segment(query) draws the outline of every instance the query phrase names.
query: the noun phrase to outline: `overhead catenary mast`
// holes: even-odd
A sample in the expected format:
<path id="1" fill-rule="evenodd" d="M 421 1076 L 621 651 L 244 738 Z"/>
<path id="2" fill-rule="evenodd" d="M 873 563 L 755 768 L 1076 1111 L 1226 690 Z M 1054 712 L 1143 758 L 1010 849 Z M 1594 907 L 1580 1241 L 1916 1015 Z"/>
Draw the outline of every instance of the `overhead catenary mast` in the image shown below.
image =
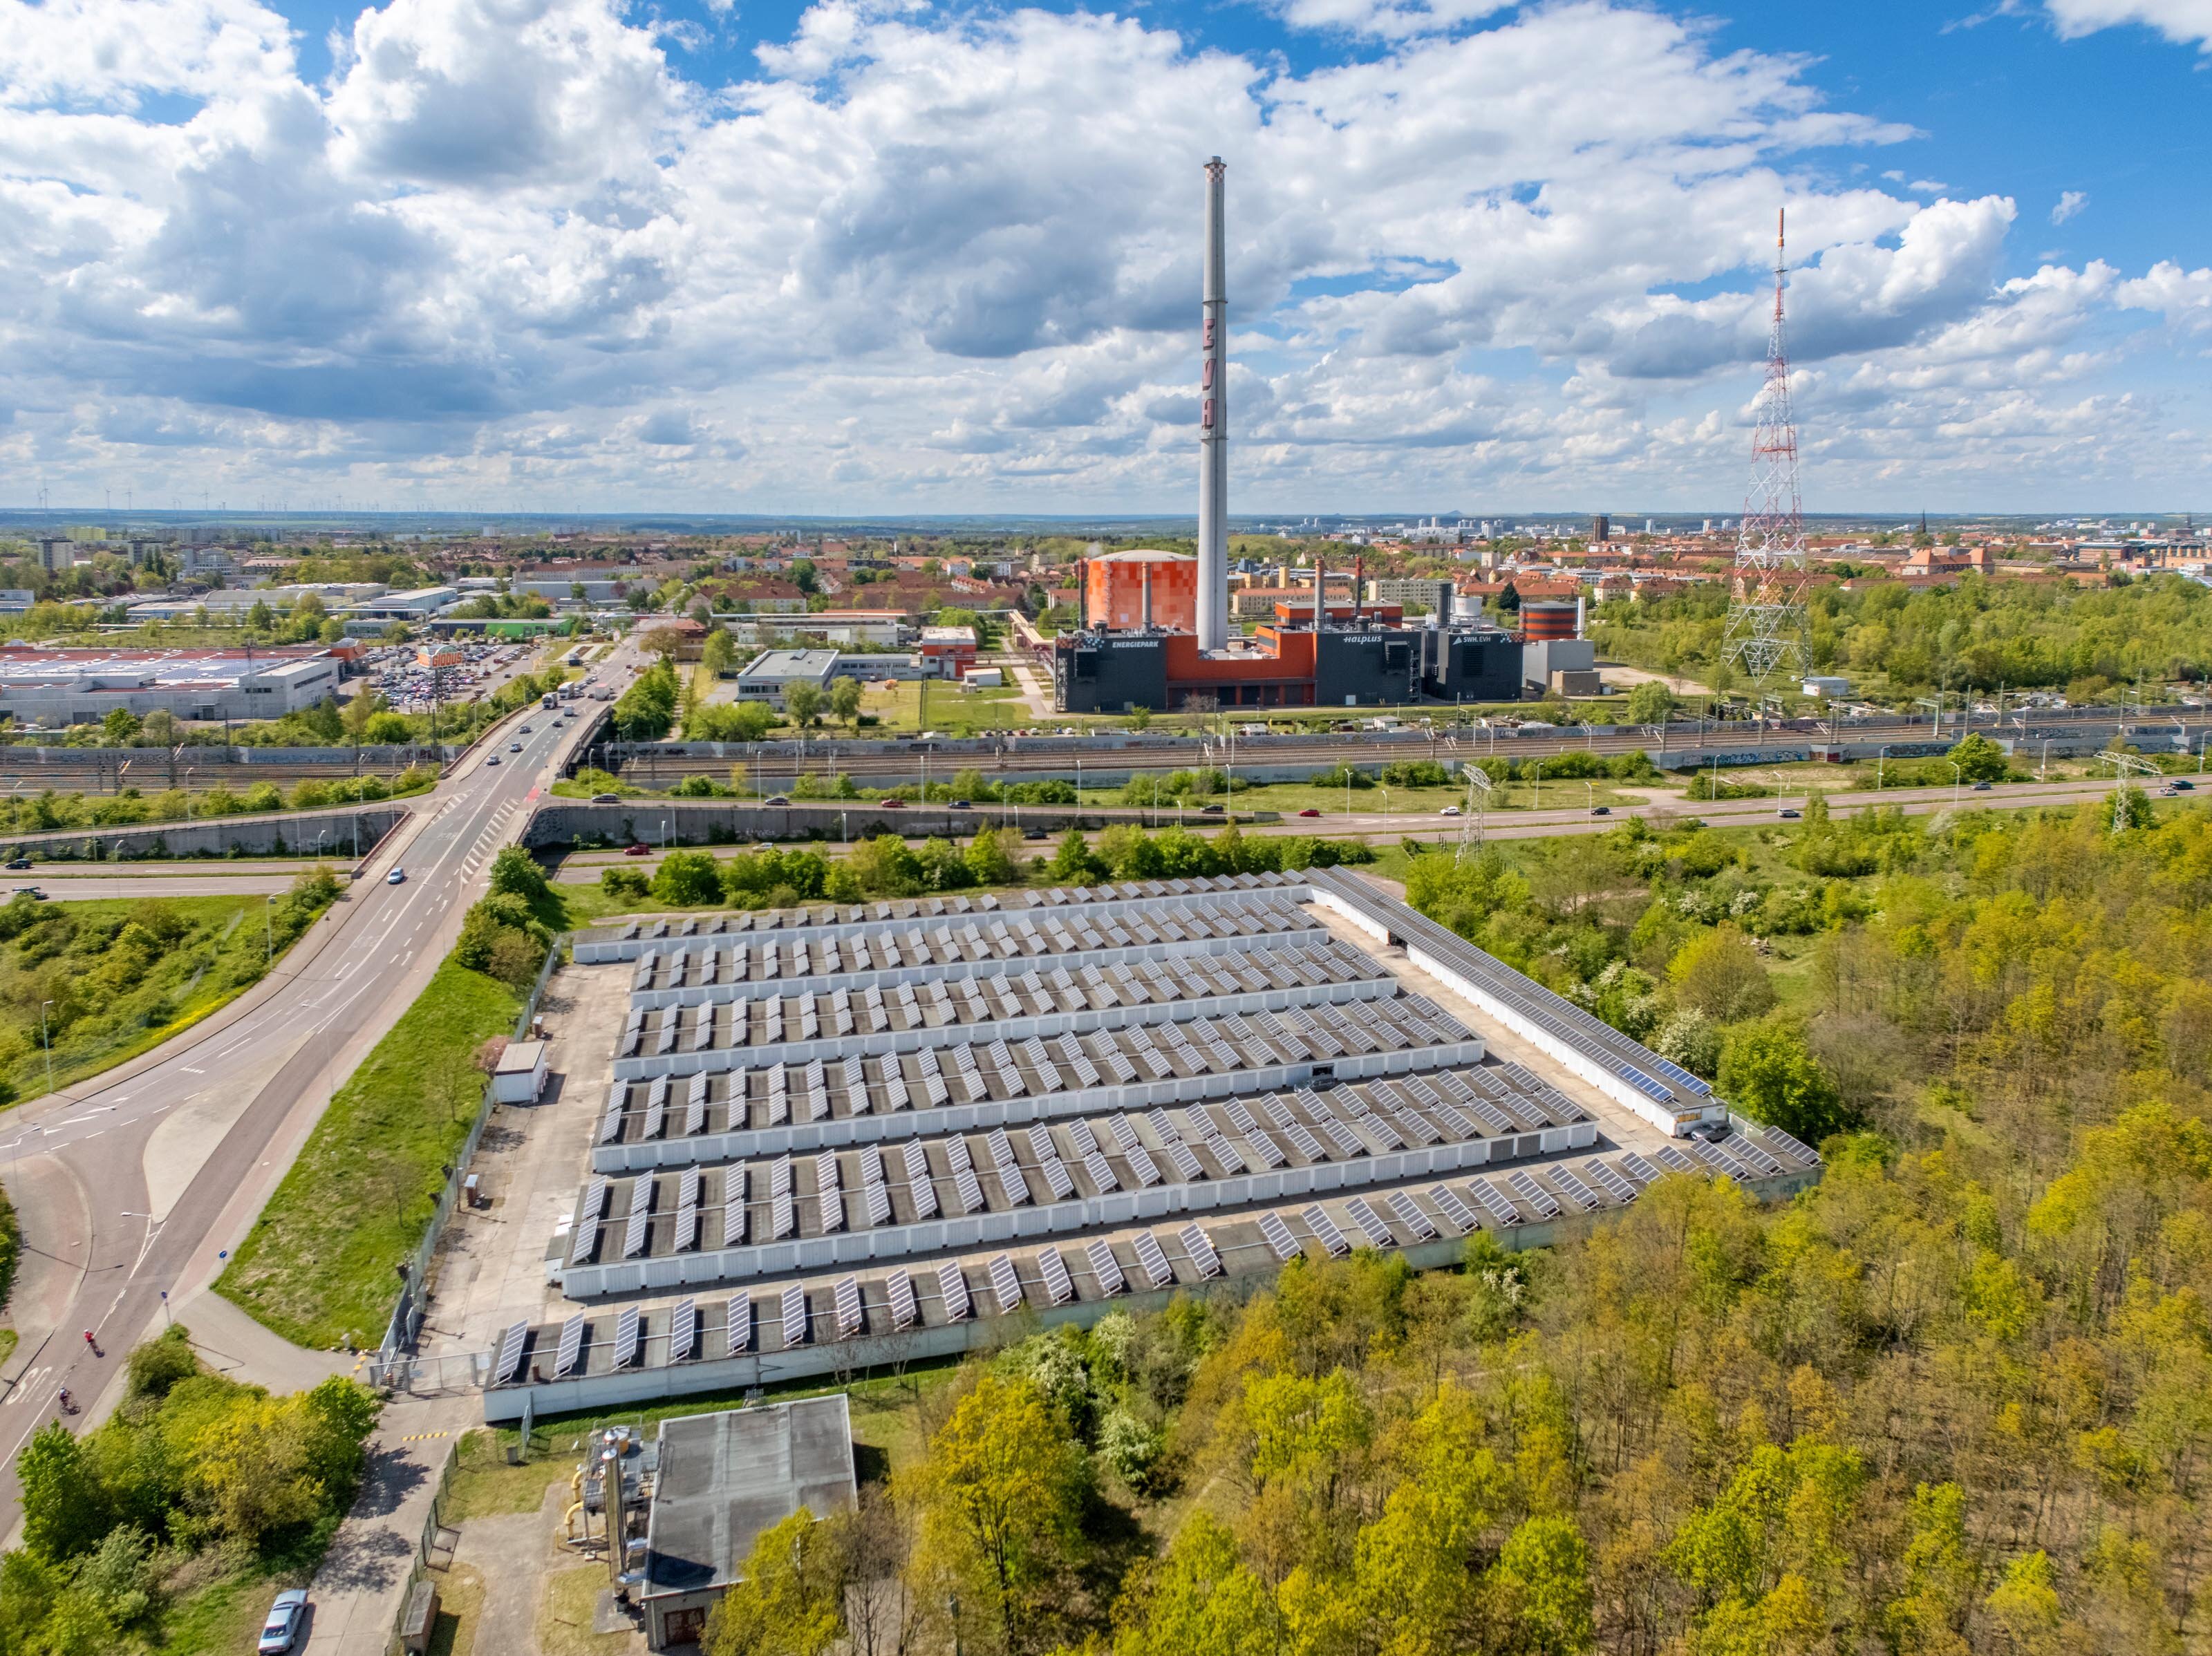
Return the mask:
<path id="1" fill-rule="evenodd" d="M 1784 331 L 1784 219 L 1778 212 L 1773 305 L 1765 377 L 1756 407 L 1752 474 L 1735 560 L 1733 599 L 1724 628 L 1723 655 L 1758 686 L 1784 675 L 1801 677 L 1811 664 L 1804 593 L 1807 567 L 1802 517 L 1797 442 L 1790 397 Z"/>

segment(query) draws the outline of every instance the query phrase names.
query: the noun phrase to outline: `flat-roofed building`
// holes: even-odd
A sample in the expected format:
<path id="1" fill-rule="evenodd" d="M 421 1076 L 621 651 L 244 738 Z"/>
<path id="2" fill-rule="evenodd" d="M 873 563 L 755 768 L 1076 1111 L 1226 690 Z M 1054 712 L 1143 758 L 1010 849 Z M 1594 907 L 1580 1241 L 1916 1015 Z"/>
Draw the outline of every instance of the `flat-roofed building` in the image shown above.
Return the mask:
<path id="1" fill-rule="evenodd" d="M 382 594 L 343 605 L 336 613 L 345 618 L 410 621 L 424 619 L 461 600 L 460 590 L 452 585 L 438 585 Z"/>
<path id="2" fill-rule="evenodd" d="M 183 598 L 148 600 L 130 604 L 125 614 L 134 625 L 155 620 L 193 620 L 203 609 L 216 624 L 240 623 L 257 604 L 265 604 L 271 611 L 281 613 L 295 607 L 301 598 L 313 595 L 331 612 L 384 596 L 389 589 L 379 583 L 322 583 L 264 588 L 218 588 Z"/>
<path id="3" fill-rule="evenodd" d="M 18 645 L 0 648 L 0 712 L 21 725 L 52 727 L 98 723 L 119 708 L 140 718 L 159 710 L 186 720 L 273 719 L 338 695 L 343 664 L 327 650 L 192 650 L 159 652 L 46 649 Z"/>
<path id="4" fill-rule="evenodd" d="M 841 1392 L 791 1402 L 664 1420 L 656 1433 L 657 1469 L 648 1513 L 643 1580 L 635 1591 L 646 1615 L 648 1647 L 657 1651 L 700 1640 L 714 1605 L 744 1576 L 743 1568 L 760 1535 L 803 1508 L 819 1520 L 856 1506 L 857 1489 L 846 1395 Z"/>
<path id="5" fill-rule="evenodd" d="M 905 641 L 909 630 L 901 613 L 867 610 L 824 610 L 784 620 L 765 618 L 754 623 L 755 627 L 808 636 L 820 636 L 833 643 L 871 645 L 894 647 Z"/>
<path id="6" fill-rule="evenodd" d="M 976 660 L 978 644 L 975 628 L 963 626 L 931 626 L 921 628 L 915 655 L 926 665 L 935 663 L 939 676 L 963 677 Z"/>
<path id="7" fill-rule="evenodd" d="M 781 709 L 789 689 L 794 683 L 809 682 L 818 689 L 825 689 L 836 670 L 840 655 L 833 649 L 777 649 L 764 650 L 736 676 L 737 695 L 740 700 L 766 701 Z"/>

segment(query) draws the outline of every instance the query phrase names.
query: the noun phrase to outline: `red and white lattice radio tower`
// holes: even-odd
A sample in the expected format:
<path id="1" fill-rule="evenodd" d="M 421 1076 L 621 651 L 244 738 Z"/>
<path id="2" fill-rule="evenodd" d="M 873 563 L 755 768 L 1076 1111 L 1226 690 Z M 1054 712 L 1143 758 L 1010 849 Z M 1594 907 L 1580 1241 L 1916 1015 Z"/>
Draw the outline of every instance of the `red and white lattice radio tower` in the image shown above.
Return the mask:
<path id="1" fill-rule="evenodd" d="M 1807 563 L 1802 519 L 1797 443 L 1790 397 L 1784 331 L 1784 220 L 1778 213 L 1773 307 L 1765 379 L 1757 403 L 1753 467 L 1735 561 L 1733 599 L 1725 626 L 1723 652 L 1758 686 L 1784 674 L 1801 677 L 1810 664 L 1805 593 Z"/>

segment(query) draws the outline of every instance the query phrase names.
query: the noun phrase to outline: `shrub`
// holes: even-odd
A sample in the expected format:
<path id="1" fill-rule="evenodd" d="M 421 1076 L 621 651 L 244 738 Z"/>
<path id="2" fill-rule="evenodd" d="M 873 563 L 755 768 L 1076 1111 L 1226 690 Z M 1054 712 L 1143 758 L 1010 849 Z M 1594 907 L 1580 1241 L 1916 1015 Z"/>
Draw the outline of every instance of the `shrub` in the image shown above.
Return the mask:
<path id="1" fill-rule="evenodd" d="M 1721 1022 L 1730 1022 L 1762 1015 L 1775 1004 L 1776 994 L 1766 970 L 1749 940 L 1733 925 L 1722 925 L 1692 939 L 1675 955 L 1668 969 L 1680 1004 Z"/>
<path id="2" fill-rule="evenodd" d="M 703 852 L 675 851 L 665 855 L 653 882 L 652 893 L 657 900 L 674 907 L 697 907 L 720 902 L 723 890 L 721 875 L 713 857 Z"/>
<path id="3" fill-rule="evenodd" d="M 550 897 L 550 889 L 543 870 L 528 853 L 520 846 L 512 845 L 502 847 L 492 861 L 489 878 L 489 889 L 494 893 L 516 895 L 532 904 Z"/>
<path id="4" fill-rule="evenodd" d="M 1735 1030 L 1729 1034 L 1719 1061 L 1717 1083 L 1722 1095 L 1752 1119 L 1781 1128 L 1813 1145 L 1852 1125 L 1836 1086 L 1806 1046 L 1801 1028 L 1778 1017 Z"/>

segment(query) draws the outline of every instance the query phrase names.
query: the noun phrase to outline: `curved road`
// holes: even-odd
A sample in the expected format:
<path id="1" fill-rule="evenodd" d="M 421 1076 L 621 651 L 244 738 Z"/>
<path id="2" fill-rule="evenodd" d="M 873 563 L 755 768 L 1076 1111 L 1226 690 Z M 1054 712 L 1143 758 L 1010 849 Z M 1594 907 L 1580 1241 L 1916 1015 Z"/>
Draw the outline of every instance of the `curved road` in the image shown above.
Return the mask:
<path id="1" fill-rule="evenodd" d="M 584 725 L 562 723 L 534 708 L 514 716 L 427 799 L 353 889 L 262 983 L 198 1028 L 131 1064 L 10 1113 L 0 1143 L 0 1174 L 22 1217 L 26 1241 L 15 1318 L 23 1335 L 0 1396 L 0 1532 L 13 1528 L 18 1509 L 14 1455 L 33 1431 L 58 1416 L 57 1388 L 67 1385 L 83 1406 L 68 1422 L 82 1430 L 111 1403 L 126 1351 L 206 1287 L 253 1222 L 338 1083 L 411 1002 L 450 946 L 494 853 L 514 838 Z M 286 1354 L 300 1355 L 230 1313 L 240 1331 Z M 385 883 L 393 864 L 404 865 L 404 884 Z"/>

